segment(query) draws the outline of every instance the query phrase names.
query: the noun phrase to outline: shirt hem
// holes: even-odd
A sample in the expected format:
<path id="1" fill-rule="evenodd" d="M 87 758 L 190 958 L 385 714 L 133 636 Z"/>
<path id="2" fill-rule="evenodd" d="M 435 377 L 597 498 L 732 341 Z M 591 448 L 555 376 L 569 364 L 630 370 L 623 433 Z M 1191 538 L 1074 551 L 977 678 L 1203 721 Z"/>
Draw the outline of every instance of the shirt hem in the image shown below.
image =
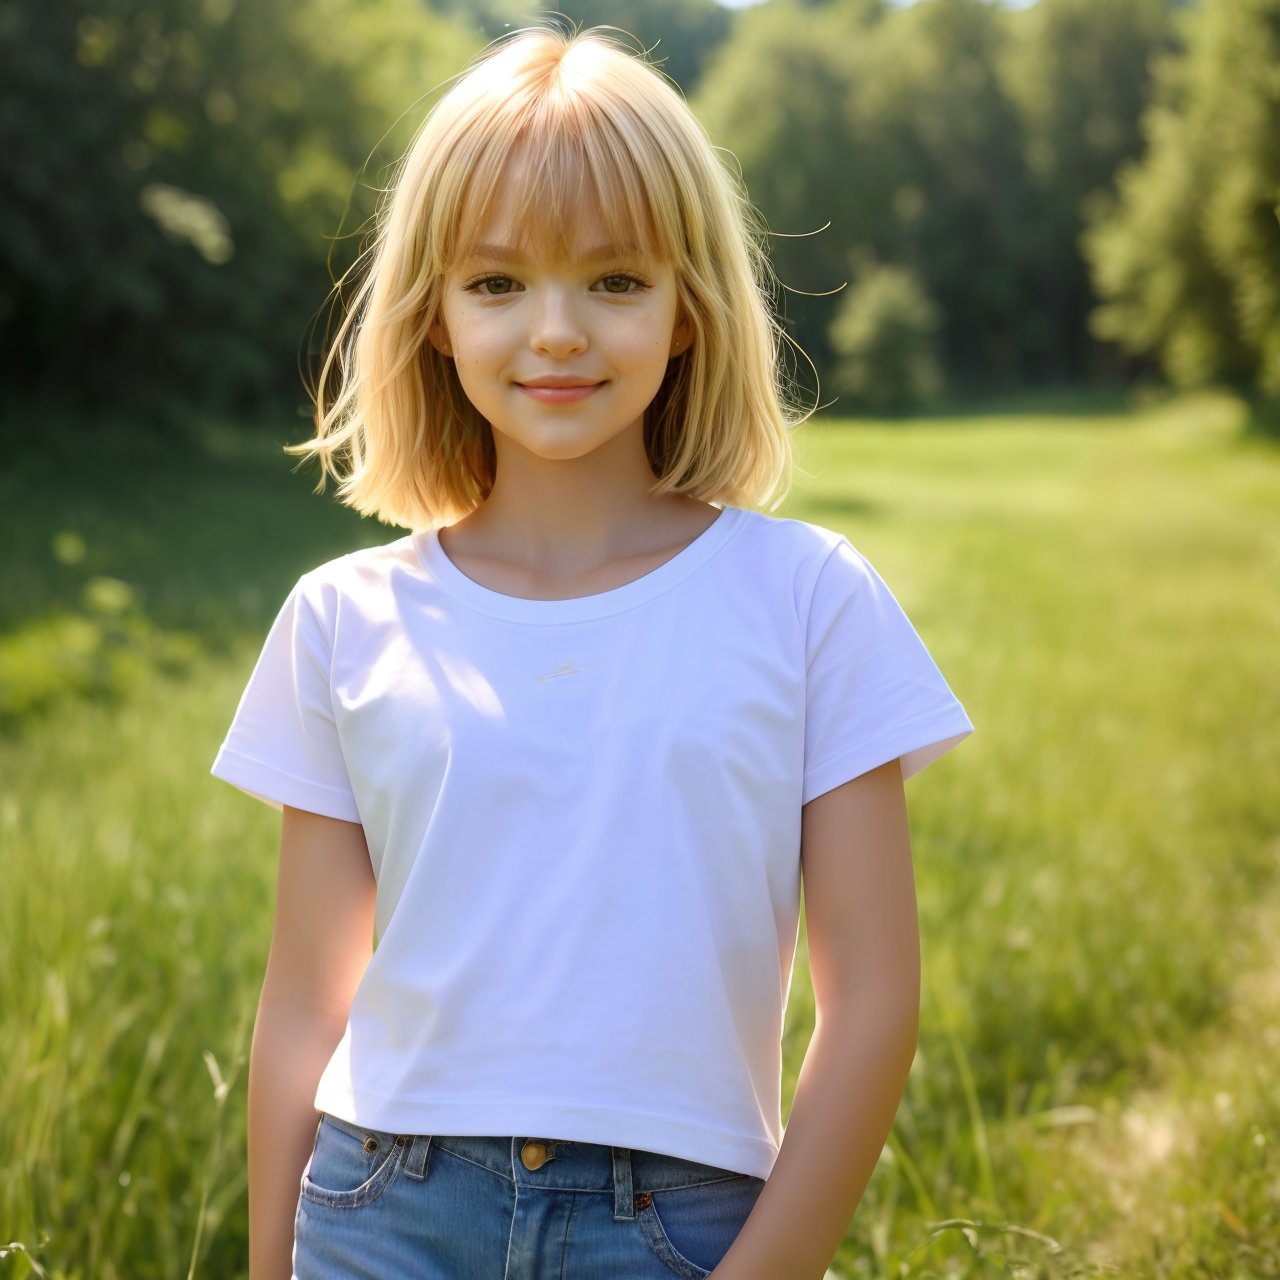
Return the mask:
<path id="1" fill-rule="evenodd" d="M 967 714 L 957 707 L 943 714 L 932 714 L 905 722 L 868 743 L 862 743 L 824 759 L 822 763 L 807 770 L 804 777 L 802 804 L 893 759 L 902 758 L 902 772 L 904 782 L 957 745 L 975 731 Z"/>
<path id="2" fill-rule="evenodd" d="M 778 1154 L 778 1147 L 769 1140 L 717 1129 L 657 1114 L 619 1111 L 615 1109 L 524 1098 L 426 1102 L 409 1102 L 360 1091 L 322 1087 L 316 1094 L 314 1107 L 348 1122 L 385 1132 L 466 1136 L 537 1136 L 556 1141 L 575 1141 L 650 1151 L 767 1179 Z"/>
<path id="3" fill-rule="evenodd" d="M 285 805 L 348 821 L 359 823 L 361 819 L 354 798 L 348 794 L 311 781 L 294 776 L 224 745 L 219 751 L 210 770 L 211 775 L 232 785 L 278 810 Z"/>

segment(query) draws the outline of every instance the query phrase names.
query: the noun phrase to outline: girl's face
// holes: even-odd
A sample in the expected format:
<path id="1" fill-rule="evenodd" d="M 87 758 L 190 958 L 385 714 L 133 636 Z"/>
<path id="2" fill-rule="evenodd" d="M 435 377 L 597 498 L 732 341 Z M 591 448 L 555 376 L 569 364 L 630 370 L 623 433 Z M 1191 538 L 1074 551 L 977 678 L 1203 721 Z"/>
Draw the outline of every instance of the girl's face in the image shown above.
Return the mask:
<path id="1" fill-rule="evenodd" d="M 670 266 L 648 258 L 635 246 L 606 244 L 597 213 L 586 207 L 565 256 L 551 259 L 517 243 L 508 200 L 502 197 L 471 258 L 458 262 L 445 279 L 440 321 L 432 330 L 433 345 L 453 359 L 464 393 L 498 436 L 548 460 L 581 457 L 629 430 L 642 431 L 643 415 L 660 387 L 670 358 L 688 344 L 689 325 L 679 318 L 674 274 Z"/>

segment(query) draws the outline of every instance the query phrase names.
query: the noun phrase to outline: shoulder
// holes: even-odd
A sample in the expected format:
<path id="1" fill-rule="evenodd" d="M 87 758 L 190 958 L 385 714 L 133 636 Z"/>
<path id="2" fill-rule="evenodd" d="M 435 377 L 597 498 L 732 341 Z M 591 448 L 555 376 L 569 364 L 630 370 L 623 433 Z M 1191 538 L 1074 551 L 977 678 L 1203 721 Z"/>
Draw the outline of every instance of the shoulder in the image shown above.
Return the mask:
<path id="1" fill-rule="evenodd" d="M 332 622 L 338 613 L 376 611 L 399 575 L 419 573 L 420 567 L 413 535 L 404 535 L 382 544 L 356 549 L 323 562 L 301 574 L 293 591 L 321 617 Z"/>
<path id="2" fill-rule="evenodd" d="M 803 611 L 816 593 L 834 579 L 837 589 L 841 580 L 846 584 L 862 575 L 870 566 L 845 534 L 820 524 L 796 518 L 775 516 L 752 510 L 746 510 L 738 544 L 740 560 L 755 578 L 766 576 L 776 583 L 780 578 L 790 582 L 797 608 Z"/>
<path id="3" fill-rule="evenodd" d="M 849 634 L 902 627 L 902 609 L 898 599 L 873 563 L 846 534 L 821 524 L 792 518 L 780 518 L 752 512 L 743 533 L 744 553 L 738 562 L 764 595 L 771 590 L 776 600 L 789 591 L 795 615 L 814 647 L 821 645 L 829 635 L 847 640 Z"/>
<path id="4" fill-rule="evenodd" d="M 361 582 L 379 581 L 400 570 L 413 567 L 418 563 L 414 535 L 405 534 L 384 543 L 356 549 L 342 554 L 324 562 L 305 572 L 300 580 L 313 584 L 355 585 Z"/>
<path id="5" fill-rule="evenodd" d="M 756 554 L 798 566 L 820 565 L 839 545 L 849 543 L 845 535 L 822 525 L 792 517 L 776 516 L 750 509 L 743 509 L 742 541 Z"/>

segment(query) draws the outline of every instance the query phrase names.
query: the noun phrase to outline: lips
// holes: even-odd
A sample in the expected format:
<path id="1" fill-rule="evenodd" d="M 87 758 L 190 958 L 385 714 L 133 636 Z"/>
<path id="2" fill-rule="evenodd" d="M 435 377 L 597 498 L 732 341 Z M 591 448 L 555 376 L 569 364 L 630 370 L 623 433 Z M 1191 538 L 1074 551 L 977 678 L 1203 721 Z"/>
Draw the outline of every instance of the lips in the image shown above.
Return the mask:
<path id="1" fill-rule="evenodd" d="M 571 403 L 588 398 L 603 386 L 603 382 L 567 375 L 552 375 L 516 382 L 520 389 L 531 398 L 544 403 L 558 404 Z"/>
<path id="2" fill-rule="evenodd" d="M 518 380 L 522 386 L 536 388 L 573 388 L 598 385 L 599 380 L 575 375 L 543 375 L 538 377 Z"/>

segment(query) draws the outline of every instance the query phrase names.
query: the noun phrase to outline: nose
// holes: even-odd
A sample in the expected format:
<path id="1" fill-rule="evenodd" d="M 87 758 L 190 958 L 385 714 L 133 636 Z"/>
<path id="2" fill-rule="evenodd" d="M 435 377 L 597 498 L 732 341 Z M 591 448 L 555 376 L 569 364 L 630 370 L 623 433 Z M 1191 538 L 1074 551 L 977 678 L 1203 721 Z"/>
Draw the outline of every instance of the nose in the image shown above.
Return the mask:
<path id="1" fill-rule="evenodd" d="M 582 352 L 588 346 L 588 338 L 576 303 L 569 289 L 548 288 L 540 293 L 533 310 L 533 325 L 529 343 L 532 349 L 553 359 L 564 359 Z"/>

